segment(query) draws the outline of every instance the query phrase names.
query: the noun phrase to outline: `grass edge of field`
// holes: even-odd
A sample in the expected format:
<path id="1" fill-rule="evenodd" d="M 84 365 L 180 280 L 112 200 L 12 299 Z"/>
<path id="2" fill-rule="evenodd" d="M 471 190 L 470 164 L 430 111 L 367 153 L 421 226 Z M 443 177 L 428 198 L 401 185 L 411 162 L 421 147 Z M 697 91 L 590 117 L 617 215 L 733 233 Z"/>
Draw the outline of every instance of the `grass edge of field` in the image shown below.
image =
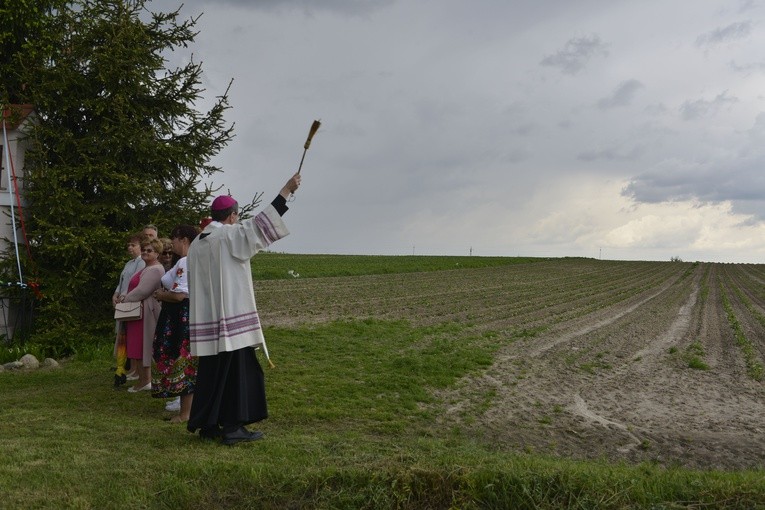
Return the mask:
<path id="1" fill-rule="evenodd" d="M 552 458 L 538 454 L 503 453 L 471 439 L 459 429 L 434 430 L 416 418 L 416 409 L 397 422 L 395 415 L 385 428 L 346 416 L 313 416 L 315 409 L 303 406 L 292 417 L 284 411 L 270 420 L 267 441 L 234 448 L 203 444 L 181 431 L 157 424 L 157 401 L 139 400 L 135 416 L 119 417 L 120 396 L 101 386 L 92 390 L 96 397 L 63 405 L 53 403 L 44 388 L 58 384 L 63 395 L 83 383 L 86 388 L 103 382 L 110 356 L 105 349 L 91 360 L 73 360 L 62 370 L 23 374 L 0 374 L 0 387 L 9 388 L 13 381 L 24 398 L 14 399 L 0 394 L 0 403 L 19 405 L 18 413 L 1 412 L 0 435 L 16 465 L 0 464 L 0 486 L 7 488 L 4 503 L 12 506 L 84 508 L 107 507 L 115 501 L 130 501 L 135 508 L 229 507 L 234 508 L 488 508 L 561 508 L 578 507 L 621 508 L 638 507 L 693 508 L 713 505 L 717 508 L 754 508 L 765 506 L 765 478 L 762 471 L 698 471 L 647 464 L 634 465 Z M 282 350 L 282 364 L 286 366 L 288 353 L 307 352 L 323 370 L 335 363 L 339 369 L 351 361 L 342 353 L 324 352 L 308 342 L 337 333 L 338 329 L 312 326 L 288 329 L 272 328 L 268 337 L 288 336 L 293 343 Z M 399 337 L 410 329 L 402 321 L 345 321 L 334 328 L 361 329 L 359 340 L 365 342 L 375 336 Z M 108 446 L 124 439 L 129 446 L 127 452 L 108 452 Z M 25 441 L 7 442 L 24 425 L 29 427 Z M 489 335 L 478 347 L 488 352 L 495 348 Z M 439 337 L 439 327 L 423 331 L 428 338 Z M 308 374 L 293 390 L 293 394 L 316 375 Z M 481 363 L 475 362 L 464 370 L 480 370 Z M 135 475 L 147 463 L 151 472 Z M 281 376 L 297 373 L 284 366 Z M 124 422 L 127 430 L 113 430 Z M 283 407 L 300 403 L 285 400 Z"/>

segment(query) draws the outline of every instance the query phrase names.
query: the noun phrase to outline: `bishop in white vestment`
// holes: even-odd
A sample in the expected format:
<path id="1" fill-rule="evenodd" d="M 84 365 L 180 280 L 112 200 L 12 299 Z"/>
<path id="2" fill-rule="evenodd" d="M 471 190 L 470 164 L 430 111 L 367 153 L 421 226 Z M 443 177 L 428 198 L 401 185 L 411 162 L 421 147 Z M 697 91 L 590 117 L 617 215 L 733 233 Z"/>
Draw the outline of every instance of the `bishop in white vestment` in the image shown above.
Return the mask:
<path id="1" fill-rule="evenodd" d="M 196 387 L 187 429 L 193 433 L 200 428 L 200 437 L 211 439 L 221 437 L 222 443 L 230 445 L 263 437 L 261 433 L 248 430 L 243 426 L 266 419 L 267 411 L 263 371 L 254 353 L 254 347 L 260 346 L 268 357 L 255 300 L 250 260 L 255 254 L 289 233 L 281 217 L 287 211 L 286 200 L 300 185 L 300 175 L 295 173 L 268 207 L 253 218 L 238 223 L 238 203 L 228 195 L 218 196 L 211 205 L 212 221 L 190 246 L 187 259 L 190 306 L 190 338 L 192 355 L 199 357 Z"/>

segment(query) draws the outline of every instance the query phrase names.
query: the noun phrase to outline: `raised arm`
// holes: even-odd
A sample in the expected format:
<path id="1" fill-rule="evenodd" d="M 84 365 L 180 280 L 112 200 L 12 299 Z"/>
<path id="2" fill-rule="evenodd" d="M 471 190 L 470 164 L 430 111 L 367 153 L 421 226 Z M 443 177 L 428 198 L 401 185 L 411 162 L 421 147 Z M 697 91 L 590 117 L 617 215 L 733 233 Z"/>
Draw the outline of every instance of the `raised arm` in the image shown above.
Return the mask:
<path id="1" fill-rule="evenodd" d="M 299 173 L 295 173 L 287 182 L 283 187 L 279 193 L 282 197 L 286 199 L 299 188 L 301 180 L 301 176 Z"/>

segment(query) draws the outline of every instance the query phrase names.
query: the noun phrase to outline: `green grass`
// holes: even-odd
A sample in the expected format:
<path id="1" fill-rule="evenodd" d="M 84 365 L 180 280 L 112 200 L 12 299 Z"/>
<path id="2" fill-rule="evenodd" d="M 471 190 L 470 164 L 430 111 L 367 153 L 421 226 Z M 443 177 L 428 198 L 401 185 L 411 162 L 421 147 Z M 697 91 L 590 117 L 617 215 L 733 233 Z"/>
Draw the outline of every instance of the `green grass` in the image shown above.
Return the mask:
<path id="1" fill-rule="evenodd" d="M 358 426 L 370 427 L 375 433 L 401 432 L 403 427 L 411 428 L 411 423 L 404 424 L 400 419 L 406 413 L 412 418 L 432 419 L 422 406 L 432 402 L 431 390 L 448 387 L 465 373 L 491 364 L 493 350 L 500 346 L 495 340 L 483 336 L 473 338 L 468 344 L 459 334 L 459 325 L 452 324 L 429 328 L 413 328 L 401 321 L 370 321 L 344 321 L 292 331 L 271 328 L 267 330 L 270 345 L 278 346 L 279 352 L 288 344 L 291 354 L 274 359 L 279 367 L 270 378 L 280 390 L 271 400 L 274 405 L 284 409 L 282 416 L 299 420 L 311 428 L 322 427 L 335 420 L 356 422 Z"/>
<path id="2" fill-rule="evenodd" d="M 709 370 L 709 365 L 700 358 L 696 356 L 691 356 L 688 360 L 688 364 L 689 368 L 699 370 Z"/>
<path id="3" fill-rule="evenodd" d="M 266 370 L 271 417 L 261 424 L 266 440 L 230 448 L 200 441 L 179 426 L 164 421 L 163 401 L 111 388 L 111 353 L 108 345 L 88 361 L 70 360 L 62 369 L 0 374 L 0 484 L 4 508 L 414 508 L 750 508 L 765 507 L 765 479 L 762 472 L 705 472 L 664 468 L 647 464 L 632 466 L 563 460 L 528 454 L 509 454 L 473 439 L 464 430 L 439 428 L 437 418 L 441 408 L 433 390 L 451 387 L 464 375 L 488 367 L 494 353 L 507 339 L 491 334 L 472 336 L 454 323 L 419 329 L 401 321 L 359 320 L 292 329 L 271 328 L 266 331 L 276 368 Z"/>
<path id="4" fill-rule="evenodd" d="M 688 363 L 688 368 L 699 370 L 708 370 L 709 368 L 708 364 L 703 359 L 705 352 L 701 342 L 695 341 L 688 345 L 685 351 L 685 358 Z"/>
<path id="5" fill-rule="evenodd" d="M 607 370 L 612 368 L 612 365 L 599 360 L 591 362 L 584 363 L 579 366 L 580 370 L 593 375 L 599 370 Z"/>
<path id="6" fill-rule="evenodd" d="M 721 282 L 720 286 L 723 306 L 730 326 L 733 331 L 736 341 L 743 354 L 746 363 L 748 376 L 757 381 L 761 381 L 765 376 L 765 368 L 758 358 L 758 355 L 752 341 L 747 336 L 736 316 L 732 305 Z"/>
<path id="7" fill-rule="evenodd" d="M 297 277 L 306 278 L 418 272 L 488 267 L 537 262 L 547 260 L 542 258 L 520 257 L 434 256 L 378 256 L 356 255 L 299 255 L 269 252 L 262 252 L 252 259 L 253 276 L 257 280 L 285 279 Z"/>

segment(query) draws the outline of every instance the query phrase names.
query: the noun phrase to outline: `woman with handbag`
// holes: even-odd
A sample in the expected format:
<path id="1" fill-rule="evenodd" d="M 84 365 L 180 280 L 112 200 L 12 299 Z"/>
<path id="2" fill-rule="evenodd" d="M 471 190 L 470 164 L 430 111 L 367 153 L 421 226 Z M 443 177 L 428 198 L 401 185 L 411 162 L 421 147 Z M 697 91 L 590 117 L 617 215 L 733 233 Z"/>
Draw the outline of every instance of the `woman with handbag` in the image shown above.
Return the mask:
<path id="1" fill-rule="evenodd" d="M 121 299 L 128 291 L 128 287 L 131 277 L 146 266 L 141 257 L 141 253 L 140 242 L 142 237 L 142 233 L 134 233 L 127 237 L 127 252 L 132 259 L 126 263 L 121 273 L 118 285 L 115 290 L 112 297 L 112 304 L 116 308 Z M 126 367 L 127 356 L 126 350 L 125 325 L 123 321 L 117 320 L 115 329 L 116 335 L 115 340 L 114 355 L 116 359 L 116 366 L 114 378 L 114 386 L 117 387 L 125 383 L 129 380 L 134 380 L 138 378 L 135 372 L 128 374 Z"/>
<path id="2" fill-rule="evenodd" d="M 136 385 L 127 390 L 132 393 L 151 390 L 151 374 L 152 344 L 156 325 L 160 310 L 160 305 L 153 295 L 154 291 L 159 288 L 161 279 L 165 271 L 159 260 L 163 247 L 162 242 L 157 239 L 144 238 L 141 243 L 141 257 L 146 267 L 131 278 L 128 288 L 128 293 L 120 300 L 125 303 L 141 303 L 142 309 L 141 319 L 125 322 L 127 346 L 127 356 L 139 377 Z"/>
<path id="3" fill-rule="evenodd" d="M 162 286 L 153 294 L 162 304 L 153 342 L 152 385 L 152 396 L 156 398 L 165 398 L 180 397 L 180 414 L 171 419 L 171 423 L 182 423 L 188 421 L 196 379 L 198 359 L 191 356 L 190 349 L 189 318 L 189 295 L 186 258 L 190 245 L 197 235 L 197 229 L 190 225 L 179 225 L 172 230 L 171 237 L 172 249 L 179 259 L 173 267 L 162 278 Z"/>

